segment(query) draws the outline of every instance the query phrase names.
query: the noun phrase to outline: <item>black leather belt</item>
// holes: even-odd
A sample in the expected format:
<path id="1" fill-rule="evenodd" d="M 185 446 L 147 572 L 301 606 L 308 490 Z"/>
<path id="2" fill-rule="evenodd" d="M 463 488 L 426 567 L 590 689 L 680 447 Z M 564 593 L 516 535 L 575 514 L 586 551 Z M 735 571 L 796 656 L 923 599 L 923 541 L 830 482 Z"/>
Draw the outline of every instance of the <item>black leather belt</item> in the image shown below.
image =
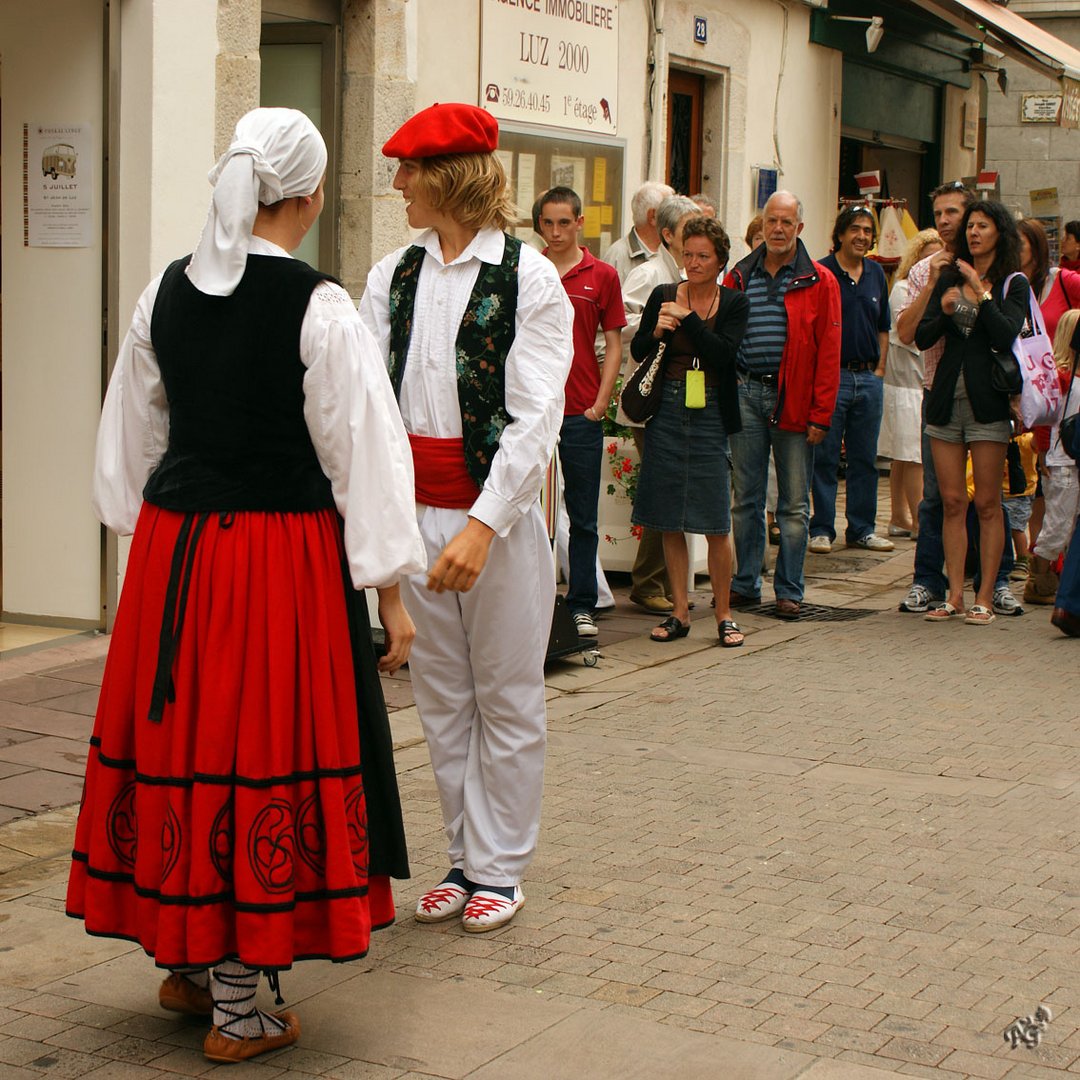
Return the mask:
<path id="1" fill-rule="evenodd" d="M 875 359 L 876 360 L 846 362 L 841 364 L 841 368 L 852 371 L 856 371 L 872 370 L 877 368 L 879 361 Z"/>
<path id="2" fill-rule="evenodd" d="M 741 370 L 740 374 L 752 380 L 760 382 L 763 386 L 778 386 L 779 372 L 759 372 L 747 370 Z"/>

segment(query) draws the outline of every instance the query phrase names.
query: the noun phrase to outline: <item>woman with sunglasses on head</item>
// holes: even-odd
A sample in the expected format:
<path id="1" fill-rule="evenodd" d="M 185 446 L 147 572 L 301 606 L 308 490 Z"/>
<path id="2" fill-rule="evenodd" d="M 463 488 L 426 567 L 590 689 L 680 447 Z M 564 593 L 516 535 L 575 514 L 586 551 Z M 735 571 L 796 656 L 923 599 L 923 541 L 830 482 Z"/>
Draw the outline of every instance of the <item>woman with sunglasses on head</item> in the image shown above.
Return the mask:
<path id="1" fill-rule="evenodd" d="M 999 202 L 977 202 L 967 210 L 959 230 L 955 265 L 943 270 L 916 332 L 916 344 L 924 350 L 943 336 L 945 348 L 927 402 L 927 427 L 944 510 L 943 537 L 949 594 L 945 604 L 923 616 L 930 621 L 947 621 L 960 616 L 970 625 L 986 625 L 993 621 L 993 591 L 1005 540 L 1001 498 L 1001 481 L 1011 429 L 1011 395 L 993 385 L 994 351 L 1008 354 L 1027 317 L 1030 291 L 1027 279 L 1019 271 L 1019 234 L 1009 211 Z M 966 458 L 970 451 L 980 532 L 980 577 L 973 607 L 964 611 L 964 566 L 967 547 L 967 517 Z"/>
<path id="2" fill-rule="evenodd" d="M 67 894 L 67 914 L 83 920 L 88 933 L 138 942 L 168 975 L 158 990 L 163 1009 L 214 1019 L 202 1049 L 211 1062 L 234 1063 L 296 1042 L 300 1024 L 293 1012 L 265 1013 L 254 1006 L 260 969 L 275 974 L 300 959 L 352 960 L 365 955 L 372 930 L 395 917 L 387 867 L 377 865 L 374 803 L 398 817 L 381 828 L 401 834 L 392 759 L 381 773 L 369 746 L 390 740 L 378 685 L 356 687 L 358 671 L 377 684 L 371 643 L 349 633 L 359 588 L 376 586 L 389 650 L 379 667 L 389 672 L 407 660 L 415 630 L 400 600 L 398 578 L 425 565 L 414 513 L 413 475 L 408 443 L 378 349 L 341 285 L 291 256 L 322 210 L 326 147 L 310 119 L 293 109 L 257 109 L 239 120 L 232 145 L 209 174 L 215 193 L 195 254 L 173 262 L 141 295 L 110 381 L 98 435 L 93 507 L 117 533 L 134 535 L 95 720 Z"/>

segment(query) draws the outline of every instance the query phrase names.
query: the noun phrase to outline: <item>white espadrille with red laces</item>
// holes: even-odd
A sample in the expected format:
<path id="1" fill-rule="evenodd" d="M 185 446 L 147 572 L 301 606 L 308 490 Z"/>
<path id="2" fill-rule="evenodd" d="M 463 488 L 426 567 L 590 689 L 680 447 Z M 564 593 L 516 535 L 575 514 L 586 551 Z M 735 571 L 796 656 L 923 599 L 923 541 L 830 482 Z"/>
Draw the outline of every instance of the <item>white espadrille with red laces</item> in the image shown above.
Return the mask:
<path id="1" fill-rule="evenodd" d="M 456 883 L 444 881 L 421 897 L 418 902 L 414 918 L 419 922 L 432 923 L 441 922 L 459 915 L 465 907 L 470 895 L 468 891 Z"/>
<path id="2" fill-rule="evenodd" d="M 476 933 L 489 931 L 507 924 L 525 903 L 524 893 L 519 886 L 515 886 L 513 899 L 485 889 L 477 889 L 471 896 L 465 905 L 462 921 L 463 928 L 468 932 Z"/>

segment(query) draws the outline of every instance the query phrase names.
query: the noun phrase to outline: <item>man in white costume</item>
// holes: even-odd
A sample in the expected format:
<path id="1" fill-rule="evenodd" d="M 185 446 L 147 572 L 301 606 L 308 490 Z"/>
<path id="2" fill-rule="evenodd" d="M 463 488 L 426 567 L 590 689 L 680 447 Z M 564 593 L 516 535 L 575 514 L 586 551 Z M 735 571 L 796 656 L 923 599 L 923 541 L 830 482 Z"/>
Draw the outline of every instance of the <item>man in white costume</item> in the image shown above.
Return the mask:
<path id="1" fill-rule="evenodd" d="M 382 259 L 370 272 L 360 314 L 383 348 L 413 450 L 420 529 L 427 548 L 430 572 L 402 579 L 403 595 L 418 628 L 410 666 L 414 692 L 428 743 L 447 832 L 450 872 L 417 903 L 416 919 L 438 923 L 460 915 L 466 931 L 484 932 L 506 924 L 525 902 L 520 883 L 535 851 L 539 827 L 546 735 L 543 669 L 554 601 L 555 579 L 550 543 L 538 499 L 562 420 L 564 387 L 572 359 L 572 310 L 556 271 L 538 252 L 503 232 L 516 215 L 507 195 L 505 174 L 495 155 L 499 128 L 489 113 L 472 105 L 432 105 L 407 121 L 383 147 L 383 155 L 400 160 L 393 186 L 404 194 L 410 226 L 427 230 L 414 243 Z"/>

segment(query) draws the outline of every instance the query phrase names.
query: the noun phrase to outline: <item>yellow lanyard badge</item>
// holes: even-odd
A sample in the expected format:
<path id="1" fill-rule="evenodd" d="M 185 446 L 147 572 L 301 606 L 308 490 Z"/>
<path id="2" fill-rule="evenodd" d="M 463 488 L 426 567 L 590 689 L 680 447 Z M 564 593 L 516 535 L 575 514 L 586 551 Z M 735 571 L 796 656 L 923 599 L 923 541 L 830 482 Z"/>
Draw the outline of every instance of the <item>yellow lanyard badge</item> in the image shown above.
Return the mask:
<path id="1" fill-rule="evenodd" d="M 704 409 L 706 404 L 705 377 L 698 358 L 694 356 L 693 363 L 694 367 L 686 372 L 685 393 L 685 408 L 690 409 Z"/>

